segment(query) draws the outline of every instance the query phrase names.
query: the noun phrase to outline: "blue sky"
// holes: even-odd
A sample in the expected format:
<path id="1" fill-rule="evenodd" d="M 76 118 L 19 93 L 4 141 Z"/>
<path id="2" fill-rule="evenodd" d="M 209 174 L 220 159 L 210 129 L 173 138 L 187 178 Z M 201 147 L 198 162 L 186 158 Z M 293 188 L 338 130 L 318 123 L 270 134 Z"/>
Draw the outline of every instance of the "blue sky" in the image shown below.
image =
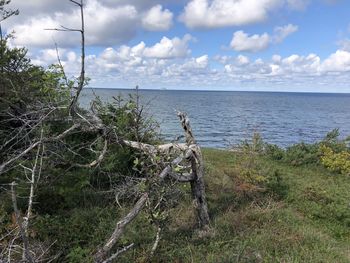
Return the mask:
<path id="1" fill-rule="evenodd" d="M 350 92 L 350 2 L 344 0 L 164 0 L 84 0 L 85 7 L 88 51 L 87 64 L 87 71 L 91 81 L 90 86 L 109 88 L 131 88 L 138 84 L 141 88 L 194 89 L 217 90 L 253 90 L 315 92 Z M 79 27 L 79 12 L 69 1 L 45 0 L 12 0 L 11 6 L 20 10 L 20 15 L 5 22 L 4 26 L 7 31 L 16 31 L 16 37 L 11 44 L 15 46 L 26 46 L 34 63 L 44 66 L 57 62 L 54 41 L 58 43 L 61 58 L 69 75 L 77 75 L 79 63 L 79 34 L 63 33 L 43 30 L 60 26 Z"/>

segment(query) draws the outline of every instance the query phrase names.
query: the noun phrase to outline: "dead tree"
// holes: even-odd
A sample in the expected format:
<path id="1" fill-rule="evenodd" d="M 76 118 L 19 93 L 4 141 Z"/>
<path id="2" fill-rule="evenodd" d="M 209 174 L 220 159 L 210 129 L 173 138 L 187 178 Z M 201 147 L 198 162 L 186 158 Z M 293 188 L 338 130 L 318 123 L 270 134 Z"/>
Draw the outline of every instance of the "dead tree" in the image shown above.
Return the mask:
<path id="1" fill-rule="evenodd" d="M 81 69 L 74 95 L 72 96 L 70 104 L 67 108 L 70 116 L 66 116 L 72 125 L 58 135 L 42 136 L 38 139 L 30 142 L 29 146 L 21 150 L 16 152 L 0 165 L 0 174 L 6 172 L 10 169 L 34 150 L 37 149 L 37 155 L 33 168 L 23 168 L 27 171 L 31 171 L 32 175 L 30 193 L 27 213 L 27 217 L 23 220 L 16 206 L 16 197 L 14 185 L 12 189 L 14 209 L 18 218 L 17 223 L 21 233 L 25 257 L 28 262 L 36 262 L 29 252 L 28 235 L 28 227 L 30 219 L 33 202 L 34 192 L 35 173 L 39 173 L 38 161 L 41 157 L 39 149 L 44 152 L 44 146 L 54 143 L 62 141 L 73 132 L 77 132 L 86 130 L 101 135 L 104 141 L 103 148 L 95 160 L 91 161 L 86 164 L 77 164 L 78 167 L 91 168 L 98 166 L 106 156 L 109 143 L 116 143 L 137 149 L 152 158 L 160 155 L 164 157 L 173 157 L 172 161 L 165 161 L 162 163 L 158 174 L 151 174 L 147 176 L 162 186 L 163 182 L 171 179 L 178 183 L 190 183 L 192 192 L 193 203 L 196 211 L 198 225 L 201 230 L 208 231 L 210 223 L 205 193 L 204 174 L 204 165 L 201 150 L 197 144 L 192 131 L 189 120 L 186 114 L 179 112 L 178 115 L 186 136 L 186 143 L 170 143 L 162 145 L 153 145 L 147 144 L 137 141 L 128 141 L 118 137 L 113 132 L 113 128 L 104 125 L 101 119 L 95 113 L 84 114 L 80 113 L 77 105 L 80 94 L 85 84 L 85 46 L 84 9 L 83 0 L 78 1 L 68 0 L 79 7 L 81 12 L 81 29 L 73 29 L 62 26 L 59 28 L 50 30 L 65 31 L 73 31 L 81 33 Z M 141 194 L 135 205 L 127 215 L 117 223 L 113 232 L 104 245 L 98 249 L 94 256 L 95 262 L 110 262 L 116 258 L 121 254 L 132 248 L 135 244 L 131 244 L 111 254 L 111 252 L 126 228 L 139 214 L 146 205 L 150 197 L 151 192 L 146 192 Z M 32 128 L 37 129 L 56 111 L 62 109 L 56 106 L 47 108 L 51 109 L 40 117 L 37 122 Z M 151 257 L 154 254 L 159 242 L 160 236 L 160 226 L 157 231 L 156 240 L 150 253 Z M 185 168 L 180 172 L 176 169 L 181 165 Z"/>

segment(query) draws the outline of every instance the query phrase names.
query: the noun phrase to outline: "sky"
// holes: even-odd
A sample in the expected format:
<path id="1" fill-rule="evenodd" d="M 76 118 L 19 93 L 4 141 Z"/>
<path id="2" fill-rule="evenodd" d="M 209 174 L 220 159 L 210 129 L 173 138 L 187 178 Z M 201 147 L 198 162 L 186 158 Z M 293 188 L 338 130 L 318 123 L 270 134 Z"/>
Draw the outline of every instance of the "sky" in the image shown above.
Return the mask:
<path id="1" fill-rule="evenodd" d="M 313 92 L 343 92 L 350 93 L 350 1 L 345 0 L 98 0 L 84 0 L 87 51 L 86 68 L 91 87 L 112 88 L 133 88 L 137 85 L 144 89 L 227 90 Z M 11 7 L 19 9 L 20 14 L 4 21 L 2 25 L 6 32 L 15 32 L 10 44 L 14 46 L 26 46 L 33 63 L 46 67 L 58 61 L 54 43 L 58 46 L 60 58 L 68 75 L 72 77 L 78 75 L 80 59 L 80 37 L 78 32 L 61 32 L 45 30 L 62 26 L 73 28 L 80 28 L 79 8 L 67 0 L 12 0 Z"/>

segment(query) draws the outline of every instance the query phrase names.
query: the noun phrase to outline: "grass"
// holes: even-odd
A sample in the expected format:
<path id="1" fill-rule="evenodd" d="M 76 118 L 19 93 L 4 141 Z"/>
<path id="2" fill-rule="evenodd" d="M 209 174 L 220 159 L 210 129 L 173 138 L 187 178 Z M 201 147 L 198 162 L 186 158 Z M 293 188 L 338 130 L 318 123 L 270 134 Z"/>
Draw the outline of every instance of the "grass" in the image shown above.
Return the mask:
<path id="1" fill-rule="evenodd" d="M 238 152 L 210 149 L 204 149 L 206 190 L 212 229 L 209 236 L 201 237 L 196 229 L 196 220 L 190 196 L 189 185 L 181 185 L 186 195 L 175 208 L 170 209 L 167 227 L 162 227 L 160 243 L 150 262 L 224 262 L 273 262 L 289 263 L 300 262 L 317 263 L 350 262 L 350 180 L 348 176 L 332 173 L 316 162 L 297 166 L 292 165 L 288 160 L 274 160 L 271 155 L 248 152 Z M 96 205 L 65 210 L 58 213 L 37 216 L 33 222 L 31 236 L 48 244 L 55 242 L 52 246 L 52 253 L 58 256 L 57 262 L 93 262 L 91 256 L 110 234 L 118 220 L 129 211 L 127 207 L 120 209 L 113 202 L 107 201 L 102 206 Z M 134 248 L 122 255 L 117 262 L 148 262 L 157 231 L 156 227 L 150 224 L 148 215 L 144 211 L 128 227 L 126 232 L 118 242 L 117 246 L 122 247 L 131 243 L 135 244 Z M 2 209 L 0 205 L 0 224 L 11 226 L 11 221 L 2 216 Z M 97 204 L 103 201 L 95 200 Z"/>
<path id="2" fill-rule="evenodd" d="M 237 174 L 242 167 L 237 167 L 241 162 L 242 157 L 238 154 L 233 152 L 210 149 L 204 149 L 204 154 L 206 169 L 207 194 L 213 231 L 213 235 L 205 238 L 199 238 L 193 227 L 195 222 L 190 200 L 184 200 L 177 208 L 172 211 L 172 219 L 168 230 L 162 233 L 161 241 L 152 262 L 350 262 L 350 178 L 330 173 L 322 167 L 314 164 L 295 167 L 279 161 L 275 161 L 263 156 L 254 156 L 255 164 L 263 174 L 278 171 L 284 184 L 288 189 L 283 196 L 277 196 L 268 191 L 239 191 L 237 185 L 240 181 Z M 155 230 L 142 228 L 142 218 L 128 230 L 127 236 L 136 238 L 136 248 L 123 256 L 121 262 L 142 262 L 146 259 L 152 244 Z"/>

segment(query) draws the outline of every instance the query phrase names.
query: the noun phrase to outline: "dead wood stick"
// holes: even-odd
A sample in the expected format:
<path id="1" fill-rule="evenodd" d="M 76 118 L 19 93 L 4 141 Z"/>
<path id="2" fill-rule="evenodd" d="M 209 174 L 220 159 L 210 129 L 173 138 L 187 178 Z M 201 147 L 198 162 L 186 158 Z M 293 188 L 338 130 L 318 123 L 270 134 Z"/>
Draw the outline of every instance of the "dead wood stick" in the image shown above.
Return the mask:
<path id="1" fill-rule="evenodd" d="M 92 168 L 100 164 L 103 160 L 106 154 L 108 145 L 108 141 L 106 140 L 104 141 L 104 145 L 103 149 L 100 154 L 98 158 L 90 163 L 88 164 L 83 165 L 79 164 L 76 164 L 76 166 L 84 168 Z"/>
<path id="2" fill-rule="evenodd" d="M 192 154 L 192 152 L 193 151 L 189 150 L 182 156 L 179 156 L 163 169 L 159 176 L 160 179 L 164 179 L 167 175 L 169 175 L 173 168 L 173 166 L 177 166 L 179 164 L 183 161 L 190 158 Z"/>
<path id="3" fill-rule="evenodd" d="M 161 229 L 159 226 L 158 228 L 155 241 L 152 247 L 149 259 L 151 259 L 153 256 L 159 244 L 160 239 L 160 235 Z"/>
<path id="4" fill-rule="evenodd" d="M 209 228 L 210 221 L 209 217 L 208 208 L 205 191 L 204 174 L 204 164 L 202 155 L 200 147 L 197 144 L 193 134 L 189 119 L 186 113 L 178 112 L 178 116 L 185 133 L 186 141 L 192 152 L 191 166 L 194 179 L 191 183 L 191 187 L 192 195 L 196 209 L 199 227 L 204 230 L 210 229 Z"/>
<path id="5" fill-rule="evenodd" d="M 175 149 L 183 151 L 188 150 L 188 148 L 187 144 L 181 143 L 180 144 L 174 143 L 170 143 L 159 145 L 152 145 L 144 143 L 133 141 L 123 140 L 124 144 L 135 149 L 141 150 L 149 154 L 156 154 L 157 152 L 164 153 L 168 153 L 172 150 Z"/>
<path id="6" fill-rule="evenodd" d="M 24 253 L 26 260 L 27 260 L 31 263 L 33 263 L 35 262 L 30 254 L 29 248 L 29 244 L 28 237 L 27 237 L 25 229 L 24 230 L 22 219 L 20 213 L 18 209 L 17 202 L 17 198 L 15 189 L 16 183 L 14 182 L 12 182 L 11 187 L 11 194 L 13 206 L 16 218 L 17 224 L 19 228 L 21 236 L 23 243 Z"/>
<path id="7" fill-rule="evenodd" d="M 119 256 L 125 252 L 130 249 L 134 246 L 134 243 L 131 244 L 125 247 L 120 250 L 119 250 L 107 259 L 101 263 L 109 263 L 111 262 Z"/>
<path id="8" fill-rule="evenodd" d="M 102 261 L 113 247 L 117 241 L 124 232 L 125 228 L 140 212 L 145 205 L 147 200 L 148 200 L 148 193 L 144 193 L 129 213 L 121 220 L 117 223 L 115 228 L 111 236 L 103 247 L 95 254 L 95 258 L 96 262 L 102 262 Z"/>

